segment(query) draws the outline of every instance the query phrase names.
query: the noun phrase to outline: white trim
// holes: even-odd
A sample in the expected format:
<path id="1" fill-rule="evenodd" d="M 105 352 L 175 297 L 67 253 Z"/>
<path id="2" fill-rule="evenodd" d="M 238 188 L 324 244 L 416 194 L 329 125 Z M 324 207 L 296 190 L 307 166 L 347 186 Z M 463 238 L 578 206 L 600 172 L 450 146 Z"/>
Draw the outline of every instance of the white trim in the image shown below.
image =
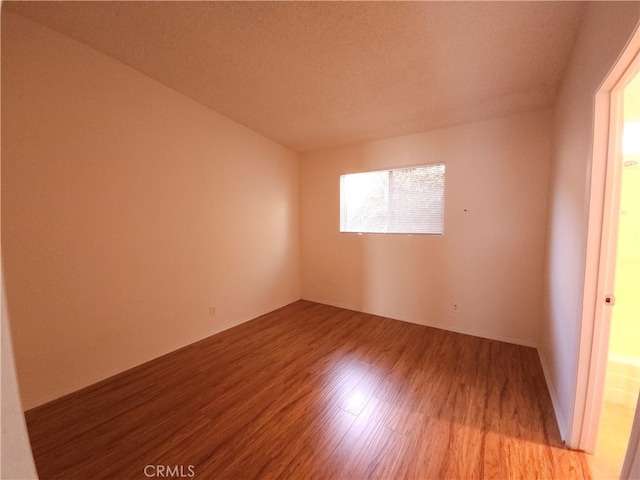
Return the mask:
<path id="1" fill-rule="evenodd" d="M 538 349 L 538 343 L 523 339 L 500 335 L 488 335 L 484 332 L 479 332 L 472 329 L 458 328 L 451 328 L 440 323 L 428 322 L 420 322 L 391 314 L 385 314 L 377 312 L 364 310 L 355 306 L 338 302 L 332 302 L 314 297 L 303 296 L 302 300 L 306 300 L 311 302 L 323 304 L 364 313 L 383 317 L 405 322 L 443 330 L 477 337 L 492 340 L 534 348 Z"/>
<path id="2" fill-rule="evenodd" d="M 562 409 L 561 409 L 557 393 L 553 387 L 554 384 L 551 380 L 549 365 L 546 357 L 541 349 L 538 349 L 538 353 L 540 360 L 545 380 L 551 399 L 555 415 L 556 421 L 562 441 L 566 443 L 567 435 L 568 433 L 566 420 L 562 414 Z"/>
<path id="3" fill-rule="evenodd" d="M 356 306 L 340 302 L 333 302 L 322 299 L 315 297 L 304 296 L 300 299 L 307 301 L 335 307 L 354 311 L 369 314 L 378 315 L 372 312 L 365 312 Z"/>
<path id="4" fill-rule="evenodd" d="M 106 375 L 102 376 L 79 388 L 60 394 L 49 395 L 43 400 L 38 401 L 38 403 L 29 406 L 28 410 L 39 407 L 55 400 L 77 392 L 108 379 L 133 369 L 196 343 L 207 338 L 272 312 L 300 300 L 298 298 L 264 310 L 259 313 L 247 315 L 232 323 L 224 325 L 204 333 L 170 348 L 170 349 L 147 359 L 140 363 L 136 363 L 126 367 L 112 371 Z"/>
<path id="5" fill-rule="evenodd" d="M 575 400 L 569 432 L 568 446 L 591 453 L 595 450 L 602 402 L 608 345 L 610 314 L 604 307 L 604 298 L 613 283 L 607 265 L 615 248 L 615 239 L 610 236 L 615 233 L 617 217 L 611 213 L 618 208 L 619 199 L 613 198 L 610 193 L 615 186 L 614 182 L 618 181 L 614 159 L 617 154 L 615 142 L 609 143 L 610 129 L 616 129 L 618 120 L 610 112 L 617 110 L 620 99 L 616 92 L 620 90 L 630 78 L 632 65 L 640 50 L 640 28 L 636 30 L 627 45 L 595 95 L 593 139 L 589 197 L 585 199 L 589 205 L 579 353 Z"/>

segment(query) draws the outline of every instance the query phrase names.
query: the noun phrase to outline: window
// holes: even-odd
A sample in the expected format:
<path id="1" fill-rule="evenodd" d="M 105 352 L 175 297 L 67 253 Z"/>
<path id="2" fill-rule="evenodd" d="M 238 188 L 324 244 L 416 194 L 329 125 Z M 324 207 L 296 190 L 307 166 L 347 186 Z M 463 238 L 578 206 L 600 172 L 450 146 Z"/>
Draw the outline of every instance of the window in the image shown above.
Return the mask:
<path id="1" fill-rule="evenodd" d="M 419 234 L 442 234 L 444 219 L 444 187 L 445 167 L 443 163 L 423 166 L 342 175 L 340 181 L 341 212 L 340 217 L 340 231 L 358 233 L 396 233 Z"/>

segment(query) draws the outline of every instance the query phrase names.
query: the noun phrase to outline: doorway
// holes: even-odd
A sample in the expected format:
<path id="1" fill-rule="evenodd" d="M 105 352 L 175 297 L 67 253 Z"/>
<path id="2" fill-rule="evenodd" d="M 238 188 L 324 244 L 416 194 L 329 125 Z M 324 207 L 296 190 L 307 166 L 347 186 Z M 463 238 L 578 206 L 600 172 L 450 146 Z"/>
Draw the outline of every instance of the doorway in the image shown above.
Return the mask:
<path id="1" fill-rule="evenodd" d="M 631 67 L 631 74 L 624 80 L 618 93 L 612 95 L 611 115 L 618 118 L 612 118 L 610 142 L 617 142 L 610 151 L 610 160 L 618 163 L 610 172 L 613 177 L 611 193 L 613 197 L 609 214 L 614 217 L 610 222 L 610 244 L 607 253 L 607 267 L 611 272 L 607 298 L 610 308 L 609 336 L 605 369 L 603 397 L 595 454 L 590 461 L 595 478 L 612 479 L 619 478 L 629 441 L 640 385 L 640 128 L 640 68 L 637 57 Z"/>

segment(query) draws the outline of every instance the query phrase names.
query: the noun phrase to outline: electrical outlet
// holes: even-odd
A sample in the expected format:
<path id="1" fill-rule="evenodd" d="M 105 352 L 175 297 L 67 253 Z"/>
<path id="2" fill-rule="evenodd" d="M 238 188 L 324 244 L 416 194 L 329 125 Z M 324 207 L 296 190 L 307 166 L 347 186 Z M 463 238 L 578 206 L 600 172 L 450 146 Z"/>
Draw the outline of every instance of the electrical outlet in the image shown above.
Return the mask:
<path id="1" fill-rule="evenodd" d="M 452 303 L 452 311 L 454 312 L 458 312 L 459 310 L 459 304 L 457 303 Z"/>
<path id="2" fill-rule="evenodd" d="M 210 306 L 209 311 L 209 315 L 210 317 L 214 317 L 216 314 L 216 307 L 214 306 Z"/>

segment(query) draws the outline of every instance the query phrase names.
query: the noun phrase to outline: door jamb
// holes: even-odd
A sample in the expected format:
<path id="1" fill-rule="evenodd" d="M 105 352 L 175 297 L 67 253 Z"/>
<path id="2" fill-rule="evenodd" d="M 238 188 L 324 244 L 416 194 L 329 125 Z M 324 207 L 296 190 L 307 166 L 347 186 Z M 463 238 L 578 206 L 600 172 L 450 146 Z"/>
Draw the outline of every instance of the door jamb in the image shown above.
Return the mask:
<path id="1" fill-rule="evenodd" d="M 616 169 L 617 144 L 609 141 L 610 134 L 620 121 L 614 113 L 620 108 L 621 91 L 640 68 L 640 29 L 637 29 L 622 53 L 595 95 L 594 124 L 589 196 L 588 223 L 585 270 L 577 382 L 572 424 L 570 429 L 568 443 L 570 447 L 593 453 L 595 448 L 602 404 L 608 348 L 610 312 L 605 311 L 604 297 L 612 282 L 606 267 L 617 235 L 612 239 L 612 227 L 617 229 L 617 216 L 612 214 L 619 209 L 619 198 L 612 198 L 611 189 L 615 187 L 614 181 L 619 181 L 621 165 Z"/>

